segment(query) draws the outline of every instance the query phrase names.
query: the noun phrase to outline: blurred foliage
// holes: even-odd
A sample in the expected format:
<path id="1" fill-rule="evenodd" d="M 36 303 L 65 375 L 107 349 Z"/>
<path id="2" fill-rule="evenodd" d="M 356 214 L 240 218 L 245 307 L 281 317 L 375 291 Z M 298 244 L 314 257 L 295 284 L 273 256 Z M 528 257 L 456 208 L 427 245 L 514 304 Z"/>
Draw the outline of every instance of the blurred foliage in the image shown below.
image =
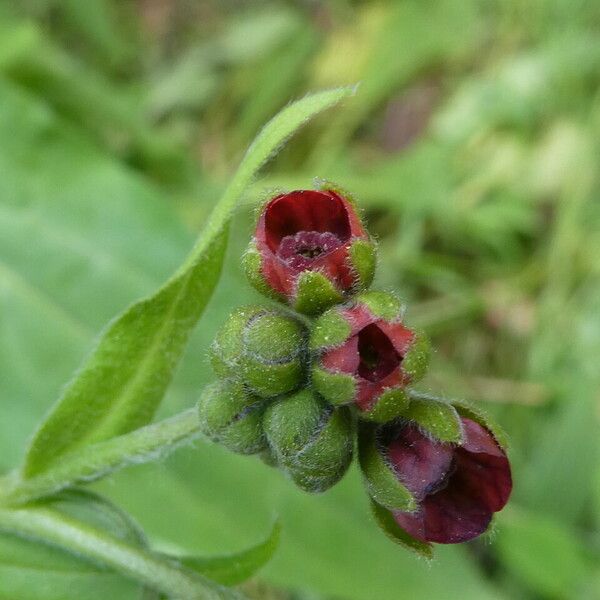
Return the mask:
<path id="1" fill-rule="evenodd" d="M 272 189 L 310 186 L 314 177 L 334 180 L 357 195 L 379 240 L 382 258 L 378 285 L 399 288 L 409 304 L 408 318 L 429 330 L 437 351 L 425 388 L 484 402 L 511 434 L 515 481 L 514 500 L 498 519 L 490 539 L 457 548 L 442 548 L 432 567 L 395 548 L 375 529 L 355 471 L 339 487 L 317 498 L 302 493 L 254 459 L 237 457 L 207 443 L 182 450 L 162 464 L 132 468 L 101 485 L 103 491 L 131 512 L 155 540 L 176 540 L 180 551 L 225 552 L 244 547 L 260 537 L 276 512 L 282 516 L 282 550 L 249 590 L 258 598 L 378 600 L 498 598 L 599 599 L 600 593 L 600 212 L 598 171 L 600 120 L 600 3 L 595 0 L 446 0 L 352 1 L 128 0 L 0 0 L 0 396 L 4 410 L 0 425 L 0 467 L 13 467 L 27 439 L 110 317 L 163 281 L 181 259 L 253 135 L 277 109 L 309 90 L 361 80 L 359 95 L 306 129 L 282 154 L 250 193 L 248 203 Z M 239 257 L 252 228 L 250 208 L 237 215 L 225 277 L 198 329 L 165 405 L 165 414 L 192 404 L 201 387 L 212 378 L 205 354 L 214 331 L 233 307 L 254 297 L 240 272 Z"/>

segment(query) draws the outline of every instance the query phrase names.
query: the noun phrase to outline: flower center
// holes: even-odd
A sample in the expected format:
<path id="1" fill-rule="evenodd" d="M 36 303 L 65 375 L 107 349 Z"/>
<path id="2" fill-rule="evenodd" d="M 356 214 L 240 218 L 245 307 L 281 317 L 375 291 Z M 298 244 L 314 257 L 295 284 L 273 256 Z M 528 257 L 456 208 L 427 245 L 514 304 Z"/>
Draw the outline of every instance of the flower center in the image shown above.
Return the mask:
<path id="1" fill-rule="evenodd" d="M 370 381 L 375 382 L 382 380 L 390 374 L 400 363 L 402 358 L 397 352 L 388 336 L 375 324 L 371 324 L 361 330 L 358 335 L 358 349 L 360 361 L 358 368 L 358 372 L 359 376 Z"/>
<path id="2" fill-rule="evenodd" d="M 314 261 L 322 256 L 331 252 L 340 246 L 342 242 L 337 236 L 330 232 L 300 231 L 293 235 L 285 236 L 280 243 L 277 252 L 278 256 L 285 262 L 292 267 L 300 269 L 308 269 Z"/>

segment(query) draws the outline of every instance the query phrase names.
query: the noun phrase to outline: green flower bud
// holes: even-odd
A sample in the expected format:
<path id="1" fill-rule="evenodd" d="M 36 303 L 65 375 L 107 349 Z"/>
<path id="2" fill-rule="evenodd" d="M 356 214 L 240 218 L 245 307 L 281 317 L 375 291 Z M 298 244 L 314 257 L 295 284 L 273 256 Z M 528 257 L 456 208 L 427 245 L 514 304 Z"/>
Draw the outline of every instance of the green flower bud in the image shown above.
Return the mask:
<path id="1" fill-rule="evenodd" d="M 299 321 L 281 312 L 263 307 L 251 306 L 234 311 L 216 337 L 211 348 L 211 360 L 215 372 L 222 377 L 232 377 L 242 382 L 254 393 L 262 397 L 271 397 L 293 391 L 301 384 L 305 376 L 306 330 Z"/>
<path id="2" fill-rule="evenodd" d="M 232 451 L 241 454 L 254 454 L 267 449 L 267 443 L 262 426 L 262 421 L 264 410 L 264 401 L 249 393 L 242 384 L 233 380 L 222 380 L 207 386 L 198 404 L 200 428 L 203 434 L 213 441 L 220 443 Z"/>
<path id="3" fill-rule="evenodd" d="M 325 403 L 309 390 L 302 390 L 294 395 L 277 401 L 267 408 L 264 418 L 264 429 L 271 449 L 277 458 L 279 464 L 299 487 L 310 492 L 321 492 L 331 487 L 341 479 L 347 470 L 352 458 L 353 446 L 353 425 L 350 413 L 347 408 L 335 409 Z"/>

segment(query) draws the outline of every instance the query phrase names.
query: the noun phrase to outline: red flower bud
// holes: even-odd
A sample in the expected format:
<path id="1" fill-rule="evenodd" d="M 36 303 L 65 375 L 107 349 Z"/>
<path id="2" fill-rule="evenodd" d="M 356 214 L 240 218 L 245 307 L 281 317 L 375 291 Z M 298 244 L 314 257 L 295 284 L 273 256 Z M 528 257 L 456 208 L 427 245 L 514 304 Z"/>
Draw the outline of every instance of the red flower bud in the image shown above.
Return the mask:
<path id="1" fill-rule="evenodd" d="M 320 353 L 313 367 L 313 382 L 317 391 L 329 401 L 335 404 L 354 403 L 362 417 L 382 422 L 398 417 L 408 406 L 408 397 L 405 391 L 406 386 L 423 376 L 428 360 L 428 343 L 425 337 L 410 329 L 401 322 L 402 306 L 393 295 L 381 292 L 367 292 L 359 295 L 353 305 L 336 307 L 324 314 L 316 323 L 311 342 L 312 349 Z"/>
<path id="2" fill-rule="evenodd" d="M 245 258 L 245 268 L 250 281 L 261 291 L 285 300 L 301 312 L 317 313 L 334 304 L 343 300 L 346 295 L 365 288 L 371 283 L 375 266 L 375 256 L 374 247 L 352 203 L 337 191 L 327 189 L 322 191 L 299 190 L 277 196 L 265 204 L 260 214 L 254 238 Z"/>
<path id="3" fill-rule="evenodd" d="M 487 528 L 494 513 L 501 510 L 507 502 L 512 489 L 511 469 L 507 456 L 488 429 L 468 418 L 462 417 L 463 439 L 459 446 L 432 440 L 412 423 L 395 423 L 384 426 L 379 435 L 379 444 L 389 466 L 399 481 L 410 491 L 419 506 L 415 512 L 391 512 L 398 525 L 412 537 L 423 542 L 456 543 L 467 541 L 481 535 Z"/>

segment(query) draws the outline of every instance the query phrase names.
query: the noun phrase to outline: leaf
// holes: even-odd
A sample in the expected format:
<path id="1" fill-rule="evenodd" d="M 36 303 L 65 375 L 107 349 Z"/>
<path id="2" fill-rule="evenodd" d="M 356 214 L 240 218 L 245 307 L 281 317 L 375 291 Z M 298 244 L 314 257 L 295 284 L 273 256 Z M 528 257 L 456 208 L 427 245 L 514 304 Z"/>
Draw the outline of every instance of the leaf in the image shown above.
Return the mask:
<path id="1" fill-rule="evenodd" d="M 268 538 L 259 544 L 238 553 L 216 557 L 177 557 L 177 560 L 190 569 L 200 573 L 209 579 L 228 586 L 232 586 L 241 583 L 251 577 L 271 559 L 279 543 L 281 527 L 278 521 L 274 526 Z"/>
<path id="2" fill-rule="evenodd" d="M 431 544 L 417 540 L 411 536 L 398 525 L 390 512 L 372 500 L 371 506 L 374 517 L 378 525 L 390 540 L 416 553 L 425 558 L 431 559 L 433 556 L 433 548 Z"/>
<path id="3" fill-rule="evenodd" d="M 588 564 L 585 558 L 585 550 L 581 543 L 580 536 L 573 530 L 554 519 L 532 512 L 524 512 L 513 510 L 502 516 L 499 531 L 496 542 L 500 558 L 505 568 L 509 569 L 519 578 L 537 595 L 541 597 L 564 598 L 579 597 L 577 590 L 588 571 Z"/>
<path id="4" fill-rule="evenodd" d="M 34 436 L 23 467 L 23 477 L 30 477 L 46 470 L 64 456 L 86 445 L 128 432 L 149 422 L 162 398 L 187 343 L 190 334 L 210 298 L 219 278 L 225 250 L 231 213 L 244 190 L 262 164 L 269 159 L 295 130 L 312 116 L 336 103 L 353 92 L 353 88 L 341 88 L 308 96 L 286 107 L 264 127 L 248 150 L 237 172 L 210 216 L 194 248 L 184 263 L 170 280 L 154 294 L 134 304 L 108 326 L 97 346 Z"/>
<path id="5" fill-rule="evenodd" d="M 124 577 L 171 597 L 183 600 L 242 600 L 242 596 L 233 590 L 229 590 L 179 565 L 175 562 L 148 551 L 137 541 L 131 539 L 131 532 L 105 528 L 106 508 L 101 514 L 101 523 L 97 523 L 97 518 L 82 520 L 73 514 L 83 511 L 89 516 L 95 513 L 100 499 L 94 499 L 93 507 L 85 507 L 86 497 L 80 496 L 70 501 L 66 498 L 44 505 L 34 505 L 16 510 L 0 509 L 0 530 L 10 536 L 21 538 L 21 542 L 14 542 L 21 567 L 33 568 L 40 565 L 40 550 L 36 548 L 29 550 L 22 540 L 59 548 L 62 552 L 70 553 L 84 563 L 83 571 L 115 571 Z M 69 566 L 71 558 L 59 554 L 59 558 L 50 563 L 57 571 Z M 9 560 L 14 561 L 14 551 Z"/>

